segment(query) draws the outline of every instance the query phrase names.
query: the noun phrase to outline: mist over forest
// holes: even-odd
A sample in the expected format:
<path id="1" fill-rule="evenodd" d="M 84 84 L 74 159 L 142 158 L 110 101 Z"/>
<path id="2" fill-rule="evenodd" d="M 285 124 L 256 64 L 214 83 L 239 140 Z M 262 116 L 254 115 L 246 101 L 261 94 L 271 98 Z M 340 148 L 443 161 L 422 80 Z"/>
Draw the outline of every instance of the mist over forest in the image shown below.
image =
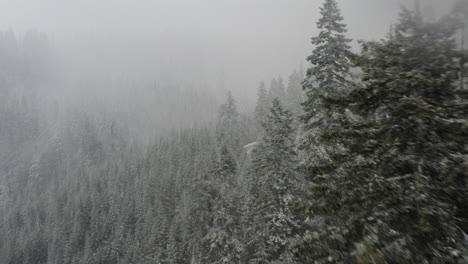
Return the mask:
<path id="1" fill-rule="evenodd" d="M 468 263 L 468 50 L 468 0 L 176 0 L 102 0 L 41 0 L 0 0 L 0 264 L 117 263 L 197 264 L 218 263 L 258 264 L 341 263 L 373 264 L 396 263 Z"/>

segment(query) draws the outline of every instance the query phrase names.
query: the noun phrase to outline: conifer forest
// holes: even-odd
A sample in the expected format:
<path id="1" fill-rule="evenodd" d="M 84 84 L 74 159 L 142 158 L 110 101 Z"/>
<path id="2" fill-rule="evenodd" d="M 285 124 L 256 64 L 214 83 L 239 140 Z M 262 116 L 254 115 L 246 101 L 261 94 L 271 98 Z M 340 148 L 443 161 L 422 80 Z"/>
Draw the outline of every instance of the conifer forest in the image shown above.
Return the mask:
<path id="1" fill-rule="evenodd" d="M 219 0 L 64 1 L 0 0 L 0 264 L 417 264 L 468 264 L 468 0 Z"/>

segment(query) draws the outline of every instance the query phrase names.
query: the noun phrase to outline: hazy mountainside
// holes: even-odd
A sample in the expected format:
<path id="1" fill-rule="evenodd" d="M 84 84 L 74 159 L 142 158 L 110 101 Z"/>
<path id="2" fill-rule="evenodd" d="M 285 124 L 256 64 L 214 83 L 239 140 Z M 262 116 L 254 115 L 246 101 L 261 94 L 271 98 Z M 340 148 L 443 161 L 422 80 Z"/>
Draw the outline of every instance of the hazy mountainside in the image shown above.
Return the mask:
<path id="1" fill-rule="evenodd" d="M 317 26 L 319 34 L 312 39 L 313 48 L 307 69 L 294 70 L 288 78 L 275 77 L 267 84 L 260 82 L 254 111 L 245 111 L 230 91 L 222 98 L 203 89 L 161 85 L 103 76 L 72 78 L 56 77 L 60 71 L 46 37 L 34 32 L 18 38 L 11 31 L 0 35 L 0 263 L 18 264 L 87 263 L 241 264 L 348 263 L 366 264 L 405 263 L 468 263 L 467 241 L 468 237 L 468 95 L 465 82 L 468 54 L 461 44 L 468 11 L 468 2 L 460 0 L 454 12 L 439 20 L 431 18 L 419 10 L 402 10 L 399 20 L 381 41 L 362 42 L 361 53 L 351 52 L 345 21 L 335 0 L 324 0 Z"/>
<path id="2" fill-rule="evenodd" d="M 206 240 L 207 231 L 200 233 L 199 226 L 210 224 L 197 217 L 198 199 L 206 199 L 206 194 L 200 192 L 211 185 L 221 145 L 227 140 L 234 159 L 239 161 L 239 173 L 247 158 L 241 146 L 256 141 L 258 132 L 253 120 L 238 113 L 237 104 L 231 94 L 227 103 L 218 108 L 216 97 L 202 91 L 156 86 L 147 87 L 125 80 L 119 82 L 97 78 L 73 84 L 84 88 L 80 91 L 58 90 L 52 75 L 56 72 L 27 71 L 45 68 L 44 63 L 54 64 L 53 57 L 45 36 L 33 32 L 19 41 L 11 31 L 0 38 L 2 57 L 10 61 L 2 66 L 2 107 L 0 113 L 0 172 L 0 209 L 2 217 L 0 228 L 3 239 L 0 243 L 2 263 L 139 263 L 172 262 L 175 258 L 183 261 L 203 255 L 192 256 Z M 106 95 L 98 86 L 115 86 L 112 94 Z M 29 50 L 39 45 L 30 42 L 40 42 L 43 49 Z M 134 247 L 125 246 L 131 244 L 139 245 Z M 218 186 L 211 186 L 215 192 Z"/>

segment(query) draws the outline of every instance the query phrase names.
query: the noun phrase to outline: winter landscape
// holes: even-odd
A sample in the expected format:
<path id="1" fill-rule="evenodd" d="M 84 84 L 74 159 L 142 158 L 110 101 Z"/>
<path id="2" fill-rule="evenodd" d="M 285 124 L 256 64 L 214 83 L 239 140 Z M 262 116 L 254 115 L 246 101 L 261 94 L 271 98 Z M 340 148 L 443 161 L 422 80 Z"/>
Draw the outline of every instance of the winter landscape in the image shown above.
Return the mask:
<path id="1" fill-rule="evenodd" d="M 468 0 L 101 0 L 0 0 L 0 264 L 332 264 L 468 264 Z"/>

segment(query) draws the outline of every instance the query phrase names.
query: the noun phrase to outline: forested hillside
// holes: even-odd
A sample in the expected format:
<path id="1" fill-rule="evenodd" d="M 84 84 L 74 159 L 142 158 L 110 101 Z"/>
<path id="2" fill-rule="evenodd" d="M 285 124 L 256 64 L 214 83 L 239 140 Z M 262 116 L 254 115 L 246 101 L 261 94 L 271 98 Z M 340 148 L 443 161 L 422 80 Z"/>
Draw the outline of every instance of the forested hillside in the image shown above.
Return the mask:
<path id="1" fill-rule="evenodd" d="M 431 17 L 417 6 L 413 9 L 404 8 L 384 39 L 373 41 L 360 41 L 360 51 L 353 50 L 346 23 L 336 0 L 324 0 L 307 64 L 292 70 L 290 75 L 259 82 L 254 111 L 243 109 L 232 93 L 223 91 L 223 99 L 206 90 L 122 82 L 112 97 L 94 98 L 57 100 L 50 91 L 58 88 L 52 77 L 61 70 L 46 66 L 54 63 L 53 49 L 46 35 L 32 32 L 20 37 L 9 31 L 0 34 L 0 264 L 103 263 L 218 264 L 283 263 L 347 263 L 370 264 L 399 263 L 468 263 L 468 88 L 466 83 L 468 54 L 465 48 L 468 2 L 460 0 L 450 13 L 438 19 Z M 115 83 L 105 79 L 98 82 L 79 82 L 89 88 Z"/>

